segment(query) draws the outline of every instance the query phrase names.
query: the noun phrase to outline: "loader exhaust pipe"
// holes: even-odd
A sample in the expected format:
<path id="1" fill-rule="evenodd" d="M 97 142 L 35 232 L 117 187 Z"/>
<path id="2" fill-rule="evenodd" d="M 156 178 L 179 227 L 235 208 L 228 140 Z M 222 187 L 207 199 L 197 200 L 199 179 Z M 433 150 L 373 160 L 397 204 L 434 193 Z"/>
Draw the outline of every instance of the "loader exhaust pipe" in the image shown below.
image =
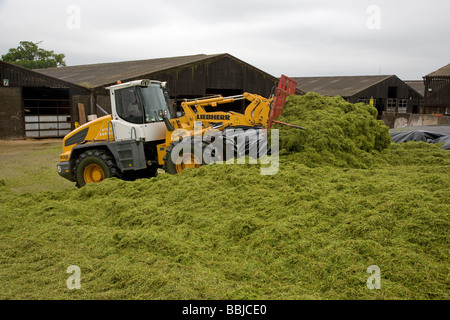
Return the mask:
<path id="1" fill-rule="evenodd" d="M 105 111 L 102 107 L 97 104 L 96 105 L 97 109 L 98 109 L 105 115 L 109 115 L 109 113 Z"/>

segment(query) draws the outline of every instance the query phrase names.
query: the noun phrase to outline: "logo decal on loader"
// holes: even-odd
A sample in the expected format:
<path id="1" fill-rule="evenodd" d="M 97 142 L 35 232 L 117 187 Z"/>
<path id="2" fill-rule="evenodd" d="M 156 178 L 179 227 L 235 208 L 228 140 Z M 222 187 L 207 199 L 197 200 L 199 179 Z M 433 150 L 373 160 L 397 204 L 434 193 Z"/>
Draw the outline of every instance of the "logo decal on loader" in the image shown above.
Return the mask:
<path id="1" fill-rule="evenodd" d="M 230 115 L 220 115 L 202 114 L 197 114 L 197 120 L 217 120 L 219 121 L 230 120 Z"/>

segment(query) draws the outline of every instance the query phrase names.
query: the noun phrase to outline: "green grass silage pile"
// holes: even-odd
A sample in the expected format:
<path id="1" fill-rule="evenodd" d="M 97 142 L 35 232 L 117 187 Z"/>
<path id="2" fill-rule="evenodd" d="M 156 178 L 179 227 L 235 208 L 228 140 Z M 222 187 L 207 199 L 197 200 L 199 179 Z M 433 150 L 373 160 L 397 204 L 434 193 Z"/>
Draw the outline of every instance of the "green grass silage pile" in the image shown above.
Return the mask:
<path id="1" fill-rule="evenodd" d="M 283 120 L 307 127 L 308 131 L 282 129 L 280 134 L 285 155 L 281 156 L 279 172 L 271 176 L 261 176 L 259 165 L 213 165 L 187 170 L 179 175 L 160 174 L 157 178 L 129 182 L 113 179 L 79 189 L 18 194 L 0 179 L 0 299 L 331 299 L 449 299 L 450 153 L 436 145 L 412 142 L 387 146 L 385 129 L 375 121 L 373 111 L 361 106 L 353 107 L 337 100 L 344 110 L 330 110 L 318 96 L 309 95 L 301 98 L 291 98 Z M 69 275 L 66 271 L 72 264 L 81 268 L 81 290 L 68 290 L 66 283 Z M 381 290 L 369 290 L 367 267 L 377 265 L 381 272 Z M 297 100 L 313 101 L 311 115 L 306 115 Z M 340 116 L 334 121 L 329 118 L 332 114 Z M 368 130 L 365 136 L 359 125 Z"/>
<path id="2" fill-rule="evenodd" d="M 340 97 L 325 97 L 315 93 L 308 93 L 303 96 L 292 96 L 288 97 L 283 116 L 278 120 L 306 127 L 307 130 L 300 130 L 280 125 L 275 126 L 280 132 L 280 147 L 282 153 L 294 153 L 296 160 L 309 166 L 328 165 L 343 167 L 366 168 L 376 162 L 378 152 L 390 146 L 392 140 L 388 129 L 381 120 L 377 120 L 377 109 L 361 103 L 355 104 L 349 103 Z"/>
<path id="3" fill-rule="evenodd" d="M 434 145 L 408 143 L 394 146 L 381 154 L 387 163 L 367 169 L 340 168 L 327 166 L 313 168 L 282 158 L 279 174 L 272 176 L 261 176 L 257 165 L 214 165 L 188 170 L 177 177 L 162 173 L 158 178 L 128 182 L 112 179 L 80 189 L 19 195 L 0 184 L 0 265 L 1 299 L 449 299 L 449 263 L 450 157 L 448 152 Z M 81 290 L 71 290 L 66 288 L 67 268 L 72 264 L 81 268 Z M 381 290 L 368 290 L 366 283 L 369 276 L 366 271 L 372 264 L 381 268 Z"/>

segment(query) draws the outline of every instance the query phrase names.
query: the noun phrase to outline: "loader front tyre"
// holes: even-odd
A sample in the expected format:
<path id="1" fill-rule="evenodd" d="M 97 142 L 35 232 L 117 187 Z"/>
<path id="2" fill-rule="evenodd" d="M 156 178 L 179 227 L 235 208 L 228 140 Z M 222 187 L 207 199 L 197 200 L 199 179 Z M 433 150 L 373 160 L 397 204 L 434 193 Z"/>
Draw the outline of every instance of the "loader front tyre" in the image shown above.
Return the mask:
<path id="1" fill-rule="evenodd" d="M 198 168 L 205 164 L 202 158 L 202 147 L 201 143 L 196 147 L 193 141 L 191 142 L 186 142 L 181 139 L 172 143 L 167 149 L 164 158 L 164 162 L 163 169 L 167 172 L 171 174 L 178 174 L 185 170 L 189 168 Z"/>
<path id="2" fill-rule="evenodd" d="M 88 150 L 81 154 L 77 159 L 74 166 L 73 170 L 77 187 L 82 187 L 89 183 L 99 183 L 105 179 L 118 176 L 118 170 L 115 165 L 114 159 L 106 152 L 102 150 Z"/>

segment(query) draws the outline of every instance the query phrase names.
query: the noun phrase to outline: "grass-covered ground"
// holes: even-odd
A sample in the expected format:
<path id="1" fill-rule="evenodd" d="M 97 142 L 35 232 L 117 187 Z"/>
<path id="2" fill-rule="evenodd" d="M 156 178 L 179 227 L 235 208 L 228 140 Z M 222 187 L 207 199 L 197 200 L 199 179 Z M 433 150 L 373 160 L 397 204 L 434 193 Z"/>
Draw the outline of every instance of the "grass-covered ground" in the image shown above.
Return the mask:
<path id="1" fill-rule="evenodd" d="M 62 139 L 46 139 L 40 140 L 28 139 L 30 140 L 10 141 L 0 141 L 0 179 L 12 190 L 18 193 L 35 193 L 43 191 L 60 190 L 66 188 L 70 188 L 74 185 L 65 179 L 59 179 L 56 169 L 56 165 L 59 160 L 59 155 L 62 150 Z"/>
<path id="2" fill-rule="evenodd" d="M 305 165 L 299 152 L 282 155 L 278 175 L 262 176 L 257 165 L 214 165 L 188 170 L 177 176 L 161 174 L 156 178 L 129 182 L 112 179 L 80 189 L 56 175 L 56 165 L 60 148 L 59 141 L 43 146 L 0 148 L 0 299 L 445 299 L 449 299 L 450 286 L 449 271 L 450 153 L 436 145 L 410 142 L 374 152 L 367 168 L 321 164 Z M 69 290 L 66 285 L 67 269 L 72 264 L 81 268 L 81 290 Z M 366 271 L 370 265 L 379 265 L 381 272 L 381 290 L 369 290 L 365 284 L 369 276 Z"/>

